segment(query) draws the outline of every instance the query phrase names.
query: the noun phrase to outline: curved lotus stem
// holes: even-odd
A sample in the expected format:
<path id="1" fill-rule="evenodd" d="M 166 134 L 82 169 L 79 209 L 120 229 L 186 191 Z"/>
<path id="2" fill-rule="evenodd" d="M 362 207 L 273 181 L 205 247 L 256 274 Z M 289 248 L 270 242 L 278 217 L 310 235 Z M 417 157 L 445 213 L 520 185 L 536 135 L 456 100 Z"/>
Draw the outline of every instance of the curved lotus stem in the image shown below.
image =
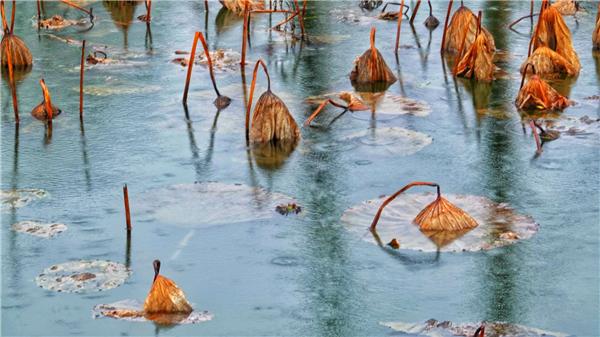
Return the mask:
<path id="1" fill-rule="evenodd" d="M 348 110 L 349 108 L 350 107 L 339 104 L 335 102 L 331 99 L 326 99 L 326 100 L 322 102 L 319 106 L 309 117 L 305 122 L 304 125 L 305 127 L 309 125 L 324 108 L 328 103 L 334 106 Z"/>
<path id="2" fill-rule="evenodd" d="M 443 53 L 445 49 L 445 43 L 447 30 L 448 24 L 449 19 L 452 8 L 453 2 L 453 0 L 450 0 L 448 4 L 448 7 L 444 25 L 444 27 L 442 39 L 440 52 Z"/>
<path id="3" fill-rule="evenodd" d="M 268 82 L 267 91 L 270 92 L 270 77 L 266 66 L 263 60 L 259 59 L 256 63 L 253 72 L 253 76 L 250 89 L 246 113 L 245 124 L 245 131 L 246 141 L 249 145 L 249 137 L 250 119 L 250 115 L 253 98 L 254 91 L 255 87 L 257 74 L 259 65 L 261 65 L 265 73 Z"/>
<path id="4" fill-rule="evenodd" d="M 13 34 L 14 29 L 14 25 L 16 9 L 16 1 L 14 0 L 12 2 L 11 15 L 10 32 L 10 34 Z"/>
<path id="5" fill-rule="evenodd" d="M 155 274 L 154 277 L 153 282 L 155 281 L 158 276 L 160 272 L 160 268 L 161 264 L 160 260 L 157 259 L 153 261 L 153 265 Z"/>
<path id="6" fill-rule="evenodd" d="M 514 28 L 512 27 L 521 21 L 527 18 L 531 18 L 532 21 L 534 19 L 532 18 L 539 15 L 537 14 L 532 14 L 534 13 L 527 15 L 526 15 L 519 18 L 513 22 L 508 26 L 510 30 Z"/>
<path id="7" fill-rule="evenodd" d="M 536 74 L 535 66 L 531 63 L 527 63 L 524 68 L 522 76 L 522 78 L 519 90 L 523 88 L 524 83 L 528 68 L 531 67 L 534 75 Z"/>
<path id="8" fill-rule="evenodd" d="M 146 17 L 146 21 L 149 22 L 151 21 L 151 8 L 152 4 L 151 0 L 146 0 L 145 3 L 145 4 L 147 11 Z"/>
<path id="9" fill-rule="evenodd" d="M 206 55 L 208 64 L 210 77 L 213 85 L 213 87 L 217 96 L 222 96 L 219 91 L 217 87 L 216 82 L 214 75 L 212 62 L 209 50 L 203 34 L 201 33 L 203 32 L 199 32 L 199 38 L 202 44 L 205 54 Z"/>
<path id="10" fill-rule="evenodd" d="M 80 92 L 79 103 L 80 121 L 83 121 L 83 88 L 84 76 L 85 54 L 85 48 L 86 40 L 83 40 L 82 43 L 81 59 L 80 70 Z"/>
<path id="11" fill-rule="evenodd" d="M 437 183 L 425 182 L 412 182 L 396 192 L 385 200 L 379 208 L 371 224 L 370 229 L 372 231 L 374 231 L 384 208 L 399 195 L 411 188 L 415 186 L 431 186 L 437 188 L 437 196 L 439 199 L 441 195 L 440 191 L 440 187 Z"/>
<path id="12" fill-rule="evenodd" d="M 9 30 L 6 18 L 5 9 L 4 0 L 3 0 L 1 1 L 0 2 L 0 10 L 2 22 L 3 32 L 8 33 L 9 33 Z"/>
<path id="13" fill-rule="evenodd" d="M 395 48 L 395 53 L 398 54 L 399 44 L 400 41 L 401 25 L 403 17 L 402 13 L 402 9 L 404 6 L 404 0 L 401 1 L 400 9 L 398 14 L 397 29 L 396 39 Z"/>
<path id="14" fill-rule="evenodd" d="M 410 6 L 406 5 L 401 5 L 400 3 L 394 2 L 386 2 L 386 3 L 383 7 L 381 13 L 384 13 L 388 5 L 399 5 L 400 7 L 398 14 L 399 15 L 406 15 L 407 13 L 410 8 Z M 403 7 L 406 8 L 406 11 L 402 12 Z"/>
<path id="15" fill-rule="evenodd" d="M 370 41 L 371 59 L 374 60 L 377 58 L 377 50 L 375 46 L 375 40 L 376 28 L 372 26 L 370 33 Z M 370 62 L 370 64 L 371 78 L 375 78 L 376 65 L 375 62 Z"/>
<path id="16" fill-rule="evenodd" d="M 250 12 L 249 14 L 249 1 L 245 1 L 244 8 L 244 16 L 243 31 L 242 46 L 241 59 L 240 64 L 242 68 L 243 72 L 245 68 L 245 63 L 246 49 L 248 30 Z"/>
<path id="17" fill-rule="evenodd" d="M 190 81 L 195 57 L 195 53 L 200 32 L 196 32 L 194 38 L 190 55 L 190 59 L 188 63 L 188 68 L 185 85 L 183 99 L 183 104 L 187 106 L 187 99 Z"/>
<path id="18" fill-rule="evenodd" d="M 298 16 L 300 12 L 298 11 L 294 13 L 290 16 L 274 26 L 273 27 L 272 29 L 277 30 L 279 30 L 281 26 L 287 23 L 292 20 L 297 16 Z"/>
<path id="19" fill-rule="evenodd" d="M 131 223 L 130 208 L 129 204 L 128 189 L 127 184 L 124 184 L 123 189 L 124 204 L 126 220 L 126 228 L 128 233 L 130 233 L 132 228 Z"/>
<path id="20" fill-rule="evenodd" d="M 40 79 L 40 86 L 41 86 L 44 98 L 44 106 L 45 110 L 46 110 L 48 123 L 51 125 L 53 116 L 53 112 L 51 98 L 49 91 L 45 83 L 44 79 Z"/>
<path id="21" fill-rule="evenodd" d="M 18 124 L 20 122 L 18 110 L 18 103 L 16 91 L 16 86 L 14 80 L 14 71 L 13 67 L 11 51 L 10 49 L 11 43 L 6 43 L 7 53 L 7 59 L 9 74 L 9 84 L 11 91 L 13 106 L 14 113 L 15 117 L 15 123 Z"/>
<path id="22" fill-rule="evenodd" d="M 543 0 L 540 9 L 538 22 L 533 33 L 529 43 L 528 50 L 527 58 L 531 57 L 533 42 L 537 37 L 539 29 L 540 23 L 541 17 L 542 19 L 542 14 L 546 6 L 545 5 L 547 4 L 547 0 Z"/>
<path id="23" fill-rule="evenodd" d="M 413 25 L 414 20 L 419 9 L 421 2 L 421 0 L 417 0 L 417 2 L 411 16 L 410 20 L 410 24 Z"/>
<path id="24" fill-rule="evenodd" d="M 486 326 L 482 325 L 481 326 L 477 328 L 477 329 L 473 335 L 472 337 L 484 337 L 485 335 L 485 327 Z"/>
<path id="25" fill-rule="evenodd" d="M 90 19 L 94 20 L 93 19 L 94 17 L 92 13 L 92 10 L 88 10 L 71 2 L 72 1 L 64 0 L 59 0 L 63 3 L 69 6 L 77 9 L 89 15 Z"/>

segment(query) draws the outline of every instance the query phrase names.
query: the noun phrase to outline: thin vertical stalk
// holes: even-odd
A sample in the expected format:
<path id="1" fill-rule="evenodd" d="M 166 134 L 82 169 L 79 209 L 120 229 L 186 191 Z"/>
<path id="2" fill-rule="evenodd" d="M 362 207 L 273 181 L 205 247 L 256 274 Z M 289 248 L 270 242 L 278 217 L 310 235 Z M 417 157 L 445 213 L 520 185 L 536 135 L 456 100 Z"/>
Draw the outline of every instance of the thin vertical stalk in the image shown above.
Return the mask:
<path id="1" fill-rule="evenodd" d="M 413 25 L 413 23 L 419 9 L 421 2 L 421 0 L 417 0 L 417 2 L 412 13 L 410 20 L 410 24 Z"/>
<path id="2" fill-rule="evenodd" d="M 128 189 L 127 184 L 124 184 L 123 189 L 124 205 L 125 209 L 126 223 L 126 228 L 128 233 L 131 232 L 132 227 L 131 224 L 130 208 L 129 204 Z"/>
<path id="3" fill-rule="evenodd" d="M 190 59 L 188 63 L 188 68 L 185 85 L 183 97 L 183 104 L 186 105 L 187 103 L 187 99 L 190 81 L 191 79 L 192 71 L 195 58 L 195 53 L 200 32 L 196 32 L 194 38 L 190 55 Z"/>
<path id="4" fill-rule="evenodd" d="M 270 77 L 266 66 L 263 60 L 259 59 L 256 63 L 253 72 L 253 76 L 250 89 L 246 113 L 245 124 L 245 131 L 246 141 L 247 145 L 249 145 L 250 115 L 254 92 L 256 83 L 257 73 L 259 65 L 261 65 L 264 71 L 267 78 L 268 84 L 267 91 L 271 92 L 270 91 Z"/>
<path id="5" fill-rule="evenodd" d="M 150 0 L 146 0 L 145 3 L 147 11 L 146 18 L 147 22 L 150 22 L 151 20 L 151 11 L 152 1 Z"/>
<path id="6" fill-rule="evenodd" d="M 80 86 L 79 105 L 80 121 L 83 121 L 83 89 L 84 77 L 85 55 L 85 50 L 86 40 L 83 40 L 82 45 L 81 55 L 80 72 Z"/>
<path id="7" fill-rule="evenodd" d="M 1 0 L 0 3 L 0 13 L 1 15 L 3 32 L 7 32 L 9 30 L 8 26 L 9 28 L 6 18 L 5 9 L 4 0 Z"/>
<path id="8" fill-rule="evenodd" d="M 242 70 L 245 66 L 246 46 L 247 42 L 248 26 L 250 12 L 249 11 L 249 5 L 248 1 L 246 1 L 244 7 L 244 18 L 243 29 L 242 48 L 241 59 L 240 64 L 242 68 Z"/>
<path id="9" fill-rule="evenodd" d="M 13 107 L 15 118 L 15 124 L 19 124 L 20 120 L 18 110 L 18 103 L 16 91 L 16 85 L 14 79 L 14 66 L 12 60 L 12 50 L 10 49 L 11 43 L 6 43 L 7 52 L 6 50 L 9 75 L 9 84 L 11 91 Z"/>
<path id="10" fill-rule="evenodd" d="M 541 142 L 535 126 L 535 124 L 533 120 L 530 120 L 530 124 L 529 122 L 530 127 L 532 130 L 536 144 L 537 153 L 542 153 L 543 151 L 541 144 Z"/>
<path id="11" fill-rule="evenodd" d="M 376 28 L 372 26 L 370 33 L 370 43 L 371 57 L 370 68 L 371 78 L 375 78 L 376 65 L 374 61 L 376 59 L 377 55 L 377 51 L 375 45 L 375 38 Z"/>
<path id="12" fill-rule="evenodd" d="M 398 13 L 397 28 L 396 40 L 395 47 L 395 53 L 398 54 L 399 44 L 400 42 L 401 26 L 403 18 L 403 12 L 404 4 L 404 0 L 401 0 L 401 3 L 400 8 Z"/>
<path id="13" fill-rule="evenodd" d="M 448 4 L 448 7 L 446 16 L 445 20 L 443 33 L 441 45 L 440 52 L 443 53 L 445 49 L 445 44 L 447 31 L 448 23 L 451 11 L 452 10 L 453 0 L 450 0 Z"/>
<path id="14" fill-rule="evenodd" d="M 11 15 L 10 32 L 10 34 L 13 34 L 14 29 L 14 25 L 16 9 L 16 1 L 14 0 L 12 2 Z"/>
<path id="15" fill-rule="evenodd" d="M 44 79 L 40 79 L 40 86 L 41 86 L 44 98 L 44 107 L 46 111 L 46 116 L 49 128 L 53 127 L 52 126 L 53 112 L 53 107 L 49 91 L 45 83 Z"/>

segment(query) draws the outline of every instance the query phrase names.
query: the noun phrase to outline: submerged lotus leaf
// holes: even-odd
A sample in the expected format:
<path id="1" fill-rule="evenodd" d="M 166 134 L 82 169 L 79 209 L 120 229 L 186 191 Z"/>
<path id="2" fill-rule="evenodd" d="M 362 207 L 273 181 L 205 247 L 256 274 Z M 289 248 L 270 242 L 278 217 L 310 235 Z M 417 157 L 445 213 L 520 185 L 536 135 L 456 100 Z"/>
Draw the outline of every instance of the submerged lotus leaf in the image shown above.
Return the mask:
<path id="1" fill-rule="evenodd" d="M 503 322 L 491 322 L 469 323 L 456 324 L 449 321 L 438 321 L 433 318 L 422 323 L 388 322 L 381 322 L 380 324 L 401 333 L 412 336 L 417 335 L 421 336 L 442 337 L 450 337 L 458 336 L 471 337 L 480 326 L 484 325 L 485 329 L 485 337 L 507 337 L 511 336 L 530 337 L 566 337 L 567 334 L 556 332 L 545 331 L 540 329 L 527 327 L 521 325 Z"/>
<path id="2" fill-rule="evenodd" d="M 353 142 L 357 144 L 371 147 L 368 152 L 371 154 L 402 156 L 412 155 L 432 143 L 432 138 L 426 134 L 398 127 L 383 127 L 381 128 L 372 128 L 364 130 L 351 134 L 346 137 L 345 141 Z"/>
<path id="3" fill-rule="evenodd" d="M 136 94 L 146 94 L 160 91 L 162 87 L 158 85 L 124 85 L 106 84 L 104 85 L 86 85 L 84 88 L 84 94 L 88 95 L 97 96 L 127 95 Z M 73 90 L 79 91 L 79 87 L 74 87 Z"/>
<path id="4" fill-rule="evenodd" d="M 39 23 L 40 28 L 48 30 L 53 30 L 62 29 L 70 26 L 77 25 L 82 25 L 86 23 L 86 20 L 74 20 L 66 19 L 59 15 L 55 15 L 46 19 L 42 19 Z M 37 27 L 37 23 L 33 24 Z"/>
<path id="5" fill-rule="evenodd" d="M 342 216 L 342 222 L 348 226 L 349 230 L 362 236 L 365 240 L 375 243 L 385 243 L 395 238 L 401 243 L 401 249 L 405 249 L 425 251 L 434 251 L 439 250 L 449 252 L 487 250 L 508 245 L 520 240 L 532 237 L 538 230 L 538 226 L 531 217 L 517 214 L 505 204 L 499 204 L 481 196 L 442 194 L 445 198 L 471 216 L 480 225 L 469 231 L 448 232 L 444 231 L 422 231 L 413 222 L 417 215 L 436 198 L 431 192 L 421 194 L 401 194 L 385 208 L 377 226 L 377 238 L 370 233 L 369 228 L 374 216 L 385 197 L 363 202 L 346 210 Z"/>
<path id="6" fill-rule="evenodd" d="M 0 198 L 2 205 L 2 209 L 3 211 L 15 208 L 19 208 L 24 206 L 28 204 L 33 201 L 44 198 L 49 194 L 45 191 L 40 189 L 17 189 L 15 190 L 0 190 Z"/>
<path id="7" fill-rule="evenodd" d="M 562 116 L 557 119 L 547 119 L 542 121 L 538 120 L 547 131 L 560 132 L 560 137 L 567 139 L 572 139 L 593 145 L 598 146 L 600 145 L 600 140 L 598 136 L 600 133 L 600 119 L 596 118 L 591 118 L 586 115 L 582 117 Z"/>
<path id="8" fill-rule="evenodd" d="M 57 223 L 45 223 L 37 221 L 22 221 L 12 225 L 12 230 L 23 233 L 43 238 L 50 238 L 54 236 L 67 230 L 67 226 L 65 224 Z"/>
<path id="9" fill-rule="evenodd" d="M 140 218 L 147 220 L 155 220 L 167 224 L 189 227 L 202 228 L 218 225 L 268 219 L 278 216 L 275 210 L 276 206 L 282 203 L 293 202 L 293 199 L 282 194 L 267 191 L 259 187 L 255 187 L 239 184 L 229 184 L 214 182 L 191 184 L 178 184 L 146 192 L 142 197 L 135 202 L 135 208 L 140 214 Z"/>
<path id="10" fill-rule="evenodd" d="M 113 303 L 96 305 L 93 309 L 93 314 L 94 318 L 106 317 L 130 321 L 141 322 L 152 321 L 160 325 L 187 324 L 194 324 L 212 320 L 214 315 L 206 311 L 193 311 L 190 313 L 155 313 L 149 314 L 144 312 L 142 303 L 134 300 L 124 300 Z"/>
<path id="11" fill-rule="evenodd" d="M 420 117 L 428 116 L 431 111 L 431 107 L 427 102 L 406 97 L 387 93 L 358 92 L 358 94 L 365 104 L 370 107 L 371 112 L 376 112 L 377 114 L 394 115 L 394 116 L 408 114 Z"/>
<path id="12" fill-rule="evenodd" d="M 110 261 L 102 260 L 78 260 L 55 265 L 45 269 L 41 274 L 36 277 L 36 283 L 41 287 L 45 289 L 60 292 L 78 293 L 85 292 L 101 291 L 119 287 L 130 276 L 131 271 L 122 264 Z"/>

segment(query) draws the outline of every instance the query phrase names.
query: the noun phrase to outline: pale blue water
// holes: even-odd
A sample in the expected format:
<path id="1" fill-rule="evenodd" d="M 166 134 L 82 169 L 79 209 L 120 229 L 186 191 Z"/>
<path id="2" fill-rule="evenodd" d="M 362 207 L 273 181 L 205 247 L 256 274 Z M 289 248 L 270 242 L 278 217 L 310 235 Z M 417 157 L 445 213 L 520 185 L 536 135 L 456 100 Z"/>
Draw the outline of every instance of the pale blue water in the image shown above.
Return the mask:
<path id="1" fill-rule="evenodd" d="M 52 34 L 108 46 L 109 56 L 127 61 L 129 65 L 91 67 L 86 73 L 86 89 L 96 91 L 85 96 L 85 134 L 80 129 L 78 113 L 79 47 L 63 43 L 34 28 L 35 2 L 19 2 L 15 28 L 34 54 L 34 69 L 17 84 L 22 122 L 16 137 L 8 83 L 2 83 L 2 188 L 40 188 L 49 191 L 51 197 L 2 215 L 2 335 L 311 335 L 334 336 L 391 334 L 379 321 L 422 321 L 432 318 L 462 322 L 501 320 L 576 335 L 599 335 L 599 135 L 591 134 L 583 141 L 567 136 L 545 145 L 541 157 L 534 157 L 535 146 L 530 133 L 523 134 L 513 103 L 521 79 L 515 75 L 527 52 L 528 38 L 509 31 L 506 24 L 529 12 L 529 2 L 467 2 L 472 9 L 484 9 L 484 24 L 493 33 L 497 46 L 511 55 L 497 64 L 515 78 L 494 81 L 488 97 L 480 92 L 473 98 L 466 81 L 453 81 L 448 69 L 444 73 L 439 53 L 441 26 L 430 34 L 421 23 L 426 17 L 426 4 L 422 5 L 413 34 L 407 22 L 403 25 L 401 43 L 413 47 L 401 49 L 398 66 L 393 54 L 396 23 L 375 20 L 353 23 L 340 20 L 340 13 L 363 15 L 355 2 L 309 2 L 306 25 L 309 36 L 335 37 L 334 43 L 292 44 L 278 33 L 266 31 L 270 17 L 260 14 L 254 20 L 248 59 L 263 58 L 270 69 L 273 91 L 284 99 L 299 124 L 316 108 L 303 102 L 307 96 L 352 89 L 348 77 L 354 58 L 367 48 L 370 25 L 378 27 L 377 45 L 393 71 L 401 77 L 387 92 L 429 102 L 433 111 L 426 117 L 404 116 L 371 120 L 364 114 L 346 114 L 329 128 L 303 128 L 303 141 L 280 169 L 266 169 L 249 163 L 244 140 L 243 90 L 239 71 L 219 72 L 216 79 L 223 93 L 234 99 L 230 107 L 220 113 L 216 129 L 211 132 L 216 110 L 206 67 L 195 66 L 188 105 L 191 121 L 187 123 L 181 103 L 185 69 L 170 62 L 176 50 L 189 50 L 195 30 L 207 32 L 210 48 L 240 49 L 241 19 L 219 29 L 214 21 L 221 5 L 211 1 L 207 22 L 203 2 L 153 2 L 152 49 L 145 45 L 146 25 L 134 19 L 126 31 L 115 25 L 102 2 L 92 2 L 97 19 L 94 29 L 83 33 L 72 27 Z M 436 181 L 449 193 L 475 194 L 509 204 L 521 213 L 532 215 L 542 228 L 531 240 L 487 252 L 433 255 L 411 251 L 395 257 L 349 233 L 338 220 L 346 207 L 392 192 L 414 179 Z M 129 185 L 132 210 L 144 192 L 171 184 L 215 181 L 255 185 L 296 197 L 305 214 L 194 230 L 166 223 L 134 221 L 131 248 L 127 255 L 121 194 L 123 182 Z M 150 286 L 153 258 L 163 260 L 162 273 L 176 281 L 196 308 L 210 311 L 216 316 L 211 322 L 162 329 L 151 324 L 92 318 L 92 306 L 127 299 L 143 300 Z M 129 263 L 133 273 L 124 285 L 106 292 L 83 294 L 55 293 L 38 288 L 33 279 L 47 266 L 69 260 L 97 258 Z M 599 93 L 600 66 L 590 50 L 595 4 L 584 4 L 592 13 L 567 20 L 583 68 L 568 95 L 579 104 L 564 111 L 565 116 L 600 118 L 600 104 L 585 97 Z M 433 136 L 433 144 L 410 156 L 385 156 L 343 140 L 346 135 L 372 127 L 401 126 Z M 44 125 L 27 114 L 43 98 L 37 81 L 43 76 L 63 114 L 55 120 L 51 142 L 44 142 Z M 70 229 L 50 241 L 11 232 L 11 223 L 31 219 L 65 222 Z M 46 3 L 46 12 L 76 18 L 81 14 L 57 3 Z M 443 22 L 447 3 L 434 1 L 434 14 Z M 316 121 L 324 125 L 337 113 L 332 108 Z M 146 10 L 141 2 L 136 9 L 134 18 Z M 189 243 L 174 255 L 186 236 Z M 267 85 L 261 75 L 259 90 Z M 528 21 L 519 27 L 528 33 Z M 96 94 L 111 89 L 111 95 Z"/>

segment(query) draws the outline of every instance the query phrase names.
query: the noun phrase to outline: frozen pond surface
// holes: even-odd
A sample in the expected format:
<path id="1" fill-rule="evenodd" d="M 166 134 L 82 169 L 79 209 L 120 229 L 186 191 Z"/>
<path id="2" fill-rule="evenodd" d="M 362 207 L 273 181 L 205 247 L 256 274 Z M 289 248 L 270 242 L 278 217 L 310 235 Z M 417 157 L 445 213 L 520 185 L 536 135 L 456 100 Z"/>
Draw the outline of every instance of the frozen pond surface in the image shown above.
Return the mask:
<path id="1" fill-rule="evenodd" d="M 14 32 L 26 42 L 35 58 L 32 72 L 16 76 L 22 123 L 16 133 L 8 85 L 2 84 L 1 144 L 2 158 L 2 334 L 26 336 L 67 335 L 283 335 L 356 336 L 394 334 L 383 322 L 423 322 L 432 317 L 453 322 L 505 322 L 573 335 L 599 335 L 599 156 L 600 142 L 597 124 L 582 123 L 580 118 L 600 119 L 600 100 L 588 98 L 600 92 L 600 58 L 590 50 L 596 4 L 583 3 L 590 13 L 567 19 L 583 69 L 575 81 L 556 83 L 560 91 L 578 103 L 562 113 L 571 118 L 564 128 L 575 126 L 585 131 L 546 143 L 539 157 L 529 128 L 525 134 L 513 103 L 520 83 L 517 71 L 528 51 L 529 20 L 519 25 L 520 34 L 507 30 L 507 24 L 529 12 L 529 2 L 465 1 L 474 10 L 484 10 L 483 22 L 505 55 L 496 64 L 508 74 L 487 86 L 452 78 L 448 65 L 440 59 L 441 26 L 430 33 L 421 23 L 427 16 L 427 6 L 423 3 L 412 32 L 407 20 L 403 22 L 399 65 L 393 56 L 396 22 L 375 19 L 380 11 L 362 12 L 355 2 L 309 2 L 305 28 L 316 40 L 305 46 L 269 29 L 268 15 L 254 16 L 248 60 L 264 59 L 270 72 L 274 92 L 283 99 L 299 125 L 318 107 L 305 99 L 335 92 L 354 91 L 348 78 L 354 59 L 368 47 L 370 25 L 377 26 L 377 47 L 399 80 L 390 86 L 374 116 L 370 111 L 347 114 L 326 126 L 340 111 L 330 107 L 316 120 L 318 127 L 302 128 L 302 141 L 291 154 L 275 164 L 265 162 L 265 153 L 246 150 L 244 135 L 244 92 L 239 69 L 216 72 L 220 91 L 234 100 L 227 109 L 217 112 L 206 66 L 195 65 L 188 101 L 189 121 L 181 104 L 186 69 L 172 62 L 175 50 L 189 50 L 196 30 L 206 33 L 209 48 L 240 51 L 242 20 L 224 15 L 215 1 L 206 14 L 203 2 L 152 2 L 152 45 L 146 39 L 146 25 L 134 18 L 146 11 L 142 1 L 121 15 L 103 1 L 86 1 L 98 18 L 92 31 L 76 26 L 38 33 L 31 23 L 36 14 L 36 3 L 19 1 Z M 532 238 L 489 251 L 454 253 L 408 251 L 390 255 L 351 232 L 340 220 L 345 210 L 415 180 L 440 182 L 446 194 L 482 196 L 534 219 L 541 227 Z M 176 281 L 195 308 L 208 310 L 215 318 L 204 323 L 161 327 L 152 323 L 93 318 L 92 309 L 98 304 L 145 298 L 153 277 L 150 265 L 155 258 L 163 261 L 163 273 Z M 290 198 L 303 208 L 297 216 L 281 216 L 265 206 L 272 216 L 237 217 L 239 202 L 182 199 L 176 217 L 143 215 L 147 193 L 178 185 L 193 186 L 194 182 L 242 185 Z M 132 272 L 119 287 L 100 292 L 62 293 L 38 287 L 35 277 L 54 264 L 79 260 L 117 262 Z M 93 49 L 105 51 L 115 63 L 91 65 L 86 71 L 85 124 L 80 128 L 78 108 L 80 44 L 84 38 Z M 52 139 L 45 137 L 44 125 L 28 114 L 43 99 L 38 81 L 43 76 L 62 115 L 55 118 Z M 11 230 L 12 224 L 33 219 L 68 224 L 69 229 L 47 241 Z M 428 114 L 385 114 L 396 96 L 427 103 Z M 126 236 L 121 184 L 128 183 L 133 225 L 131 238 Z M 210 227 L 198 208 L 232 210 L 224 222 Z M 418 151 L 397 151 L 393 144 L 408 144 L 394 130 L 417 132 Z M 45 2 L 46 12 L 77 21 L 81 14 L 58 3 Z M 443 22 L 447 2 L 433 2 L 434 15 Z M 266 80 L 260 75 L 255 93 L 265 90 Z M 33 195 L 4 194 L 13 190 L 32 191 Z M 247 66 L 245 84 L 251 83 L 251 67 Z M 281 15 L 273 15 L 271 24 L 281 21 Z"/>

